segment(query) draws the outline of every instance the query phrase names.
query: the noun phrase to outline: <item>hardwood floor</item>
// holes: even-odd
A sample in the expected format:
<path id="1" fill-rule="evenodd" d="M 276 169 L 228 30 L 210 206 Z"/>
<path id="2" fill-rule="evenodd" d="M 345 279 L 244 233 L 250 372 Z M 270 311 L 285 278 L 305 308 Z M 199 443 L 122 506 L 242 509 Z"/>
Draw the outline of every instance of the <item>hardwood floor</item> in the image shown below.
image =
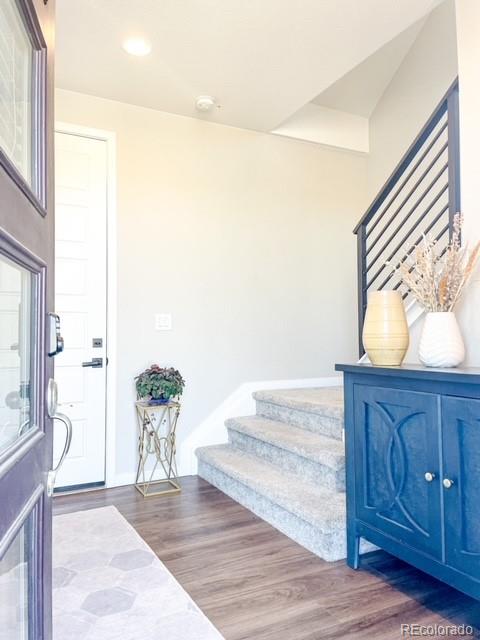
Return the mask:
<path id="1" fill-rule="evenodd" d="M 55 497 L 54 514 L 114 505 L 136 529 L 224 636 L 226 640 L 327 640 L 331 639 L 388 640 L 410 636 L 401 634 L 401 624 L 440 625 L 472 625 L 475 629 L 473 637 L 480 637 L 480 604 L 404 563 L 382 552 L 376 552 L 363 561 L 362 569 L 354 572 L 342 562 L 326 563 L 298 545 L 209 484 L 195 476 L 182 478 L 183 492 L 179 495 L 145 499 L 132 487 L 126 487 Z M 439 633 L 428 637 L 445 637 Z"/>

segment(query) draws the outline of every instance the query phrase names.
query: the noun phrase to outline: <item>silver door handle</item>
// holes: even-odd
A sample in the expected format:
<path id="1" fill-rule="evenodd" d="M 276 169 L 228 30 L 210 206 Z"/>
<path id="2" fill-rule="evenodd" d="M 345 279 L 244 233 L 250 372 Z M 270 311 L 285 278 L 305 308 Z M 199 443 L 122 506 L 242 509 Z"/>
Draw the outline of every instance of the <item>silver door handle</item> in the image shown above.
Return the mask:
<path id="1" fill-rule="evenodd" d="M 92 360 L 87 362 L 82 362 L 82 367 L 101 368 L 103 367 L 103 358 L 99 357 L 100 358 L 92 358 Z"/>
<path id="2" fill-rule="evenodd" d="M 66 429 L 66 435 L 64 447 L 60 458 L 55 468 L 49 471 L 47 477 L 47 494 L 49 497 L 53 496 L 54 489 L 57 475 L 70 449 L 72 438 L 72 424 L 70 419 L 64 414 L 58 413 L 53 416 L 53 421 L 57 420 L 63 423 Z"/>
<path id="3" fill-rule="evenodd" d="M 47 388 L 47 409 L 48 415 L 53 421 L 58 420 L 64 424 L 66 429 L 66 435 L 64 447 L 62 454 L 55 468 L 49 471 L 47 475 L 47 494 L 50 498 L 53 495 L 57 473 L 61 467 L 70 449 L 72 438 L 72 424 L 70 419 L 64 414 L 57 412 L 58 400 L 58 389 L 55 380 L 50 379 Z"/>

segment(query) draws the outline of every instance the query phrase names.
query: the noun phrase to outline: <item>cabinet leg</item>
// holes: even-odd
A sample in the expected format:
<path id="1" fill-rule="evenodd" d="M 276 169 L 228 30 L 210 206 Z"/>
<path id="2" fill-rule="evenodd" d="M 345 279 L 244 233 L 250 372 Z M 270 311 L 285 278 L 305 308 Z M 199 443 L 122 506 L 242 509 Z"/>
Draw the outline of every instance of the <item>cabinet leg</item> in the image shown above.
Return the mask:
<path id="1" fill-rule="evenodd" d="M 359 568 L 360 558 L 359 550 L 360 542 L 360 538 L 354 531 L 347 533 L 347 562 L 348 566 L 355 570 Z"/>

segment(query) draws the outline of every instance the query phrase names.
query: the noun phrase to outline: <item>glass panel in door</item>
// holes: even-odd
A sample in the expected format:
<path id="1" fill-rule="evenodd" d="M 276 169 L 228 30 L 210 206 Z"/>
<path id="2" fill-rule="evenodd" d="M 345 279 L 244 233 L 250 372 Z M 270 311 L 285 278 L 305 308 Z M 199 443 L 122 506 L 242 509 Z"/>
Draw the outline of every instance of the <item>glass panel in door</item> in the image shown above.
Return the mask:
<path id="1" fill-rule="evenodd" d="M 32 515 L 30 515 L 17 533 L 0 562 L 0 640 L 27 640 L 31 637 L 29 620 L 31 617 L 29 609 L 29 600 L 28 596 L 32 579 Z"/>
<path id="2" fill-rule="evenodd" d="M 34 55 L 34 49 L 15 0 L 3 0 L 0 4 L 0 146 L 4 152 L 29 185 L 32 181 L 32 71 Z"/>
<path id="3" fill-rule="evenodd" d="M 35 315 L 32 284 L 33 274 L 0 255 L 0 455 L 35 426 L 34 404 L 31 400 L 31 394 L 34 387 L 34 378 L 32 353 L 35 340 L 32 334 L 33 323 L 32 319 Z"/>

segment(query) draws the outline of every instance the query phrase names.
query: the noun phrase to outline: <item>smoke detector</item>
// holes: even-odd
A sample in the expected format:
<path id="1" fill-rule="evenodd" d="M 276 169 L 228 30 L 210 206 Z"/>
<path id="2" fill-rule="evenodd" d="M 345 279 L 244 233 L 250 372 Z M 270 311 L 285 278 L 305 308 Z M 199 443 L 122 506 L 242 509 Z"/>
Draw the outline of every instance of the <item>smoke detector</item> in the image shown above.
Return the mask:
<path id="1" fill-rule="evenodd" d="M 212 108 L 216 106 L 216 99 L 211 96 L 205 95 L 196 97 L 195 106 L 197 110 L 204 113 L 209 112 Z"/>

